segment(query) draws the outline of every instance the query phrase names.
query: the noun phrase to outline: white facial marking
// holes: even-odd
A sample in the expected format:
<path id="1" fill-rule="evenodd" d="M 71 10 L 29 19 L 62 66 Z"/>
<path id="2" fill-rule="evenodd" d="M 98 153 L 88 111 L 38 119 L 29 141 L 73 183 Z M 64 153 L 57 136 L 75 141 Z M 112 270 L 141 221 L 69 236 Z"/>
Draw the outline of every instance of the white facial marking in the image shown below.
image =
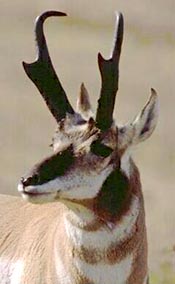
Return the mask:
<path id="1" fill-rule="evenodd" d="M 60 190 L 59 195 L 60 198 L 73 198 L 77 199 L 94 198 L 99 191 L 104 181 L 111 172 L 114 167 L 111 165 L 103 170 L 99 175 L 98 172 L 89 173 L 89 174 L 85 173 L 81 173 L 80 170 L 75 170 L 63 176 L 57 178 L 41 185 L 33 186 L 29 186 L 25 187 L 25 192 L 32 193 L 40 193 L 40 195 L 34 195 L 29 198 L 38 199 L 40 198 L 46 201 L 47 197 L 52 199 L 56 196 L 56 192 Z M 19 183 L 18 190 L 23 193 L 23 189 Z M 25 199 L 25 194 L 24 197 Z"/>
<path id="2" fill-rule="evenodd" d="M 64 190 L 60 191 L 60 198 L 70 198 L 81 199 L 94 198 L 98 193 L 103 183 L 107 177 L 111 172 L 114 166 L 110 166 L 102 171 L 101 173 L 90 173 L 89 175 L 81 173 L 73 173 L 65 182 L 64 178 L 60 180 L 62 183 L 61 187 Z"/>
<path id="3" fill-rule="evenodd" d="M 122 154 L 121 161 L 121 170 L 125 173 L 128 178 L 131 176 L 131 172 L 132 168 L 131 170 L 130 155 L 130 149 L 127 149 L 123 155 Z"/>
<path id="4" fill-rule="evenodd" d="M 83 272 L 83 275 L 92 281 L 93 283 L 98 284 L 115 284 L 113 283 L 122 284 L 127 283 L 127 280 L 130 274 L 132 269 L 132 265 L 133 257 L 131 254 L 124 259 L 118 263 L 114 264 L 115 265 L 99 264 L 94 265 L 88 264 L 80 260 L 79 259 L 75 260 L 75 264 L 79 270 Z"/>
<path id="5" fill-rule="evenodd" d="M 64 222 L 67 222 L 67 220 L 70 220 L 70 224 L 72 225 L 72 221 L 73 219 L 73 224 L 76 224 L 78 230 L 79 225 L 80 227 L 81 228 L 85 226 L 90 223 L 93 223 L 94 219 L 96 218 L 93 211 L 89 209 L 84 207 L 84 206 L 77 203 L 73 203 L 72 201 L 68 200 L 64 199 L 66 200 L 62 200 L 62 204 L 63 203 L 72 211 L 68 211 L 66 215 L 66 221 Z"/>
<path id="6" fill-rule="evenodd" d="M 74 244 L 75 246 L 79 246 L 79 247 L 83 245 L 84 247 L 93 249 L 104 249 L 108 247 L 110 245 L 115 242 L 116 244 L 119 243 L 131 234 L 134 225 L 135 225 L 139 212 L 140 207 L 139 206 L 139 199 L 136 197 L 134 197 L 130 209 L 122 219 L 118 225 L 117 223 L 117 225 L 113 231 L 106 230 L 106 227 L 103 227 L 99 230 L 94 232 L 89 231 L 85 231 L 82 229 L 74 226 L 69 220 L 65 219 L 65 225 L 67 234 L 70 239 Z M 90 216 L 90 220 L 88 221 L 92 222 L 92 216 Z"/>

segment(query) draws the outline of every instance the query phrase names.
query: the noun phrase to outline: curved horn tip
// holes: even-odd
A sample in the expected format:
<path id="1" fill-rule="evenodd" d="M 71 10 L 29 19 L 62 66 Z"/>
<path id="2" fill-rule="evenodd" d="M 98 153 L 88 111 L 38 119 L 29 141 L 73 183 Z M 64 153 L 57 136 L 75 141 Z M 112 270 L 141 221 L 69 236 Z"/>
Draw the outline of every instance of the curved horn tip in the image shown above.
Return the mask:
<path id="1" fill-rule="evenodd" d="M 41 19 L 45 20 L 49 17 L 54 16 L 67 16 L 67 14 L 63 12 L 51 10 L 47 11 L 46 11 L 41 14 L 36 18 L 36 22 L 41 21 Z"/>

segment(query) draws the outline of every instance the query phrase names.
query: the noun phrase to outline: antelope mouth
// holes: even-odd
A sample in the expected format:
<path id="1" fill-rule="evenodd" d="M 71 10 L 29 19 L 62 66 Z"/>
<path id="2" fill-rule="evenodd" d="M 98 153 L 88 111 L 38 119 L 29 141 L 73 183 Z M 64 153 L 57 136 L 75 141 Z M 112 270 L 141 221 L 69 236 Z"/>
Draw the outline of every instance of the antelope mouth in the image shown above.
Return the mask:
<path id="1" fill-rule="evenodd" d="M 44 193 L 38 192 L 28 192 L 24 191 L 20 193 L 25 194 L 31 196 L 35 196 L 48 195 L 53 193 L 50 192 L 46 193 L 48 192 Z"/>
<path id="2" fill-rule="evenodd" d="M 22 183 L 19 183 L 18 186 L 18 191 L 22 196 L 24 200 L 34 203 L 44 203 L 49 201 L 49 202 L 54 200 L 57 194 L 57 192 L 48 192 L 50 191 L 42 192 L 38 190 L 37 186 L 30 186 L 24 187 Z"/>

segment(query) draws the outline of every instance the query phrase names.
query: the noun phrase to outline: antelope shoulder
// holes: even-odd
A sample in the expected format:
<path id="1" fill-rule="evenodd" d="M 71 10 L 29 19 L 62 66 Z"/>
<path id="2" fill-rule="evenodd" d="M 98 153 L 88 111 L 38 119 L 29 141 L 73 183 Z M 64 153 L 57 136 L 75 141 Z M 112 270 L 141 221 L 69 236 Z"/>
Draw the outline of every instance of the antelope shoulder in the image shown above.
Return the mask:
<path id="1" fill-rule="evenodd" d="M 12 284 L 31 283 L 37 283 L 38 279 L 45 281 L 44 279 L 48 279 L 49 283 L 56 283 L 54 272 L 50 275 L 48 270 L 52 269 L 51 263 L 53 250 L 52 247 L 55 231 L 58 226 L 62 227 L 61 218 L 64 209 L 64 205 L 59 203 L 60 202 L 49 204 L 36 205 L 24 202 L 21 198 L 3 195 L 0 195 L 0 226 L 1 230 L 0 237 L 0 283 L 4 284 L 8 283 Z M 59 230 L 60 238 L 61 240 L 61 231 L 61 227 Z M 52 279 L 49 275 L 53 277 Z"/>

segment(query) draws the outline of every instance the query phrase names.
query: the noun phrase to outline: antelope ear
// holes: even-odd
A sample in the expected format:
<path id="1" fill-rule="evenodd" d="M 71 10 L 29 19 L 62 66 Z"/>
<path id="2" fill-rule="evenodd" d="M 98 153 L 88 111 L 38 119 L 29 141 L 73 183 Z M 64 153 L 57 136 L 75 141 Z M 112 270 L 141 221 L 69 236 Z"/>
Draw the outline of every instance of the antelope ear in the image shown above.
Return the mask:
<path id="1" fill-rule="evenodd" d="M 91 106 L 88 92 L 83 82 L 81 85 L 80 92 L 77 102 L 77 112 L 81 114 L 87 121 L 89 118 L 94 116 L 92 110 Z"/>
<path id="2" fill-rule="evenodd" d="M 158 97 L 156 91 L 153 89 L 151 89 L 151 95 L 149 100 L 143 109 L 138 115 L 132 123 L 124 126 L 124 127 L 119 128 L 119 147 L 121 148 L 125 148 L 130 145 L 134 145 L 139 143 L 145 140 L 150 137 L 154 130 L 157 124 L 158 114 Z"/>
<path id="3" fill-rule="evenodd" d="M 143 141 L 150 137 L 154 130 L 157 124 L 158 116 L 158 97 L 156 91 L 153 89 L 151 89 L 151 95 L 149 100 L 143 109 L 140 113 L 136 118 L 133 123 L 134 131 L 133 143 L 135 144 Z"/>

